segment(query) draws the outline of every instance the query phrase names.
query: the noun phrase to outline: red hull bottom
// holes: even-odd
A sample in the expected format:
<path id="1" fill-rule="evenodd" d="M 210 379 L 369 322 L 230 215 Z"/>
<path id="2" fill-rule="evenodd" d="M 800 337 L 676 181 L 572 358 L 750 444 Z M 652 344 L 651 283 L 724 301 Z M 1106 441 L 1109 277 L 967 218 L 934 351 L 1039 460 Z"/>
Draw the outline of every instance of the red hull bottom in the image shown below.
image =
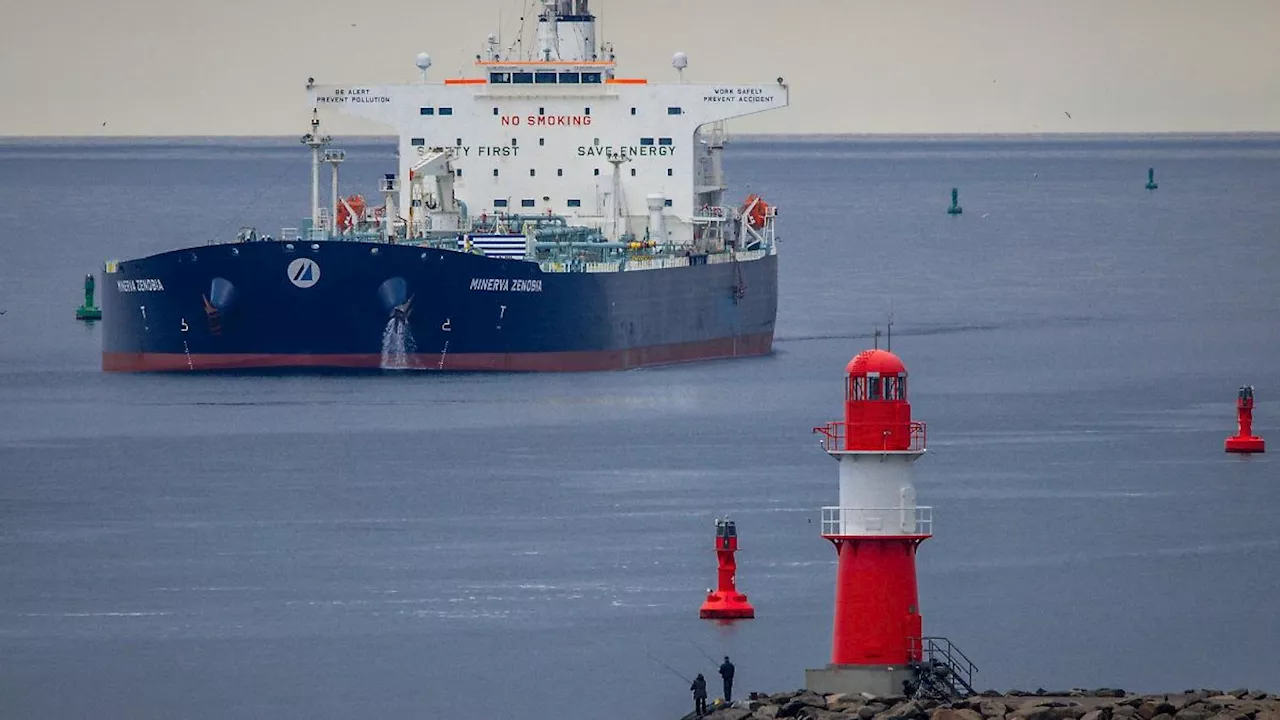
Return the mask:
<path id="1" fill-rule="evenodd" d="M 754 608 L 748 603 L 746 595 L 734 592 L 717 592 L 710 593 L 700 609 L 699 616 L 704 619 L 750 619 L 755 617 Z"/>
<path id="2" fill-rule="evenodd" d="M 395 366 L 385 366 L 381 354 L 211 354 L 102 352 L 102 370 L 110 372 L 153 372 L 305 368 L 368 369 L 459 371 L 556 372 L 614 370 L 724 358 L 765 355 L 771 352 L 772 332 L 698 342 L 633 348 L 622 350 L 547 352 L 541 353 L 417 353 L 398 357 Z"/>

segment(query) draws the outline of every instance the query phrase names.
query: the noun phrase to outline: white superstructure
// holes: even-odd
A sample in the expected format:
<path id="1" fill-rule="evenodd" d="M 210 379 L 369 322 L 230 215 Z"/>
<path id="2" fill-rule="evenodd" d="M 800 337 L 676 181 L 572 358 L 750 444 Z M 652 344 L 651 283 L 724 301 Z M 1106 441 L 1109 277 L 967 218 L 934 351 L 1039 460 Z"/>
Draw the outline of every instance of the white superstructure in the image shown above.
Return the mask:
<path id="1" fill-rule="evenodd" d="M 321 116 L 334 112 L 360 117 L 393 128 L 398 138 L 399 165 L 394 206 L 409 238 L 467 229 L 475 218 L 511 215 L 563 217 L 568 225 L 599 229 L 609 241 L 645 240 L 657 245 L 696 245 L 708 237 L 718 237 L 727 217 L 740 213 L 737 202 L 725 208 L 725 181 L 719 157 L 725 138 L 724 120 L 787 106 L 789 90 L 782 78 L 763 84 L 656 82 L 616 75 L 613 48 L 596 44 L 596 21 L 585 0 L 544 0 L 532 49 L 522 57 L 511 57 L 491 35 L 475 62 L 480 77 L 425 81 L 430 57 L 417 57 L 425 80 L 410 85 L 309 85 L 310 98 Z M 677 52 L 672 63 L 681 76 L 689 60 Z"/>

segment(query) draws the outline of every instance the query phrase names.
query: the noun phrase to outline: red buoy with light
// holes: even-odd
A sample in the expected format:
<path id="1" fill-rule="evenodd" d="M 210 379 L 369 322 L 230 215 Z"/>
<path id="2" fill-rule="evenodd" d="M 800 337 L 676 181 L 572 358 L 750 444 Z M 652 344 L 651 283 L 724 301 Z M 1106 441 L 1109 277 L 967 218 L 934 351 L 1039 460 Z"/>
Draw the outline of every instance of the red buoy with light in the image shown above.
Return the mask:
<path id="1" fill-rule="evenodd" d="M 1236 436 L 1228 437 L 1225 441 L 1225 451 L 1229 453 L 1265 453 L 1265 442 L 1263 438 L 1252 434 L 1252 414 L 1254 403 L 1253 386 L 1242 386 L 1238 392 L 1237 407 L 1238 430 Z"/>
<path id="2" fill-rule="evenodd" d="M 733 521 L 717 519 L 715 546 L 718 564 L 718 575 L 717 590 L 708 592 L 705 602 L 700 607 L 700 617 L 706 619 L 743 619 L 754 618 L 754 610 L 747 600 L 747 596 L 736 590 L 736 565 L 735 554 L 738 548 L 736 526 Z"/>
<path id="3" fill-rule="evenodd" d="M 890 351 L 875 349 L 860 352 L 846 366 L 844 418 L 813 429 L 823 435 L 822 448 L 839 463 L 839 506 L 822 508 L 821 533 L 838 552 L 831 662 L 826 668 L 806 671 L 806 688 L 819 692 L 868 692 L 881 696 L 898 694 L 913 674 L 909 666 L 922 660 L 924 642 L 914 559 L 918 546 L 932 535 L 932 508 L 917 506 L 911 475 L 912 464 L 926 452 L 926 425 L 912 420 L 907 395 L 907 370 L 901 360 Z"/>

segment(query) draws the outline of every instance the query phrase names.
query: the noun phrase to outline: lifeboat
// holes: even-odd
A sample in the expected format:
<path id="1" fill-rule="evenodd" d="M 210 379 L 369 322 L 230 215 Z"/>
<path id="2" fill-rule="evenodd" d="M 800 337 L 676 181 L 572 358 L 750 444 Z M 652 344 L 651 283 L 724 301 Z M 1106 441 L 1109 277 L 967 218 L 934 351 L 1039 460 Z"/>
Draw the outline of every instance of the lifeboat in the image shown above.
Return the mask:
<path id="1" fill-rule="evenodd" d="M 743 206 L 742 211 L 747 221 L 752 228 L 759 229 L 763 228 L 769 207 L 761 197 L 755 194 L 751 194 L 746 199 Z"/>
<path id="2" fill-rule="evenodd" d="M 335 219 L 335 224 L 338 231 L 343 232 L 354 229 L 362 222 L 366 211 L 366 202 L 361 195 L 356 194 L 343 199 L 339 203 Z"/>

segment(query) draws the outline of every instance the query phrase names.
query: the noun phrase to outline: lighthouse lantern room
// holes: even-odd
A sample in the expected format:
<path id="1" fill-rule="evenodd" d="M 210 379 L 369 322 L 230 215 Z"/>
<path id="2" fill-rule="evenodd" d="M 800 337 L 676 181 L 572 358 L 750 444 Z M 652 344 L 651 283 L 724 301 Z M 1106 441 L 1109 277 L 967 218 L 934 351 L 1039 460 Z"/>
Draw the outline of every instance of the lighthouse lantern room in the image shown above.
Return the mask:
<path id="1" fill-rule="evenodd" d="M 824 668 L 806 670 L 806 688 L 822 693 L 867 692 L 882 696 L 898 694 L 916 677 L 912 668 L 924 658 L 922 620 L 918 599 L 915 559 L 918 546 L 932 535 L 932 508 L 917 505 L 911 465 L 926 452 L 926 425 L 912 420 L 907 393 L 907 369 L 900 359 L 888 350 L 874 349 L 860 352 L 846 366 L 844 418 L 816 428 L 824 450 L 839 463 L 839 505 L 822 508 L 821 533 L 838 552 L 831 662 Z"/>

